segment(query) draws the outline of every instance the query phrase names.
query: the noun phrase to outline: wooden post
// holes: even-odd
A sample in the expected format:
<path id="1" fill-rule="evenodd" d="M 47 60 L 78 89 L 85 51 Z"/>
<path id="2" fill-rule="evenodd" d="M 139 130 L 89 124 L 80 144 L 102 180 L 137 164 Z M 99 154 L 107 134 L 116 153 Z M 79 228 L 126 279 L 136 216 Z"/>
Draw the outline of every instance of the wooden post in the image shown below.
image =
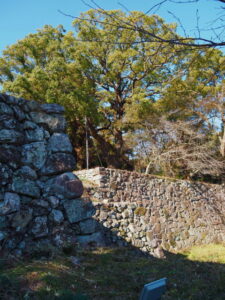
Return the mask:
<path id="1" fill-rule="evenodd" d="M 88 135 L 88 130 L 87 121 L 87 117 L 85 117 L 85 132 L 86 138 L 85 136 L 86 142 L 86 169 L 89 169 L 89 150 Z"/>

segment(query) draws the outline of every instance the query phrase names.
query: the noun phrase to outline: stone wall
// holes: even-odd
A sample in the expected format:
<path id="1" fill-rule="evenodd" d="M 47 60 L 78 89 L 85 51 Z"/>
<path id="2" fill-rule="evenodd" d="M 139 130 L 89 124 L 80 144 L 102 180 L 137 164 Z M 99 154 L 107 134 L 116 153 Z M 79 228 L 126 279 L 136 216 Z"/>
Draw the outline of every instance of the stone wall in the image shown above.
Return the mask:
<path id="1" fill-rule="evenodd" d="M 187 181 L 166 179 L 138 173 L 119 170 L 99 168 L 75 172 L 83 182 L 85 186 L 87 196 L 89 196 L 97 211 L 95 217 L 106 229 L 106 235 L 120 244 L 130 243 L 146 252 L 160 256 L 161 247 L 167 250 L 177 250 L 189 247 L 195 244 L 200 244 L 225 241 L 225 186 L 211 184 L 199 183 Z"/>
<path id="2" fill-rule="evenodd" d="M 40 104 L 34 101 L 28 101 L 0 94 L 0 250 L 20 254 L 27 252 L 38 246 L 53 244 L 59 246 L 67 242 L 86 241 L 91 234 L 98 238 L 98 233 L 94 233 L 97 227 L 91 217 L 95 212 L 92 203 L 86 199 L 81 199 L 83 188 L 82 184 L 72 172 L 75 168 L 75 161 L 72 146 L 67 135 L 65 134 L 66 124 L 63 114 L 64 108 L 56 104 Z"/>
<path id="3" fill-rule="evenodd" d="M 79 243 L 84 244 L 93 243 L 100 245 L 109 242 L 115 242 L 121 245 L 131 244 L 144 251 L 160 256 L 161 247 L 170 250 L 176 250 L 188 247 L 194 244 L 225 241 L 225 186 L 189 182 L 185 181 L 165 179 L 126 171 L 100 168 L 84 171 L 72 172 L 75 168 L 75 162 L 72 146 L 65 132 L 66 126 L 63 107 L 56 104 L 40 104 L 34 101 L 28 101 L 0 94 L 0 250 L 18 255 L 25 254 L 35 248 L 52 245 L 61 246 L 67 243 Z M 86 186 L 85 193 L 86 198 L 81 198 L 83 187 L 77 176 L 81 178 Z"/>

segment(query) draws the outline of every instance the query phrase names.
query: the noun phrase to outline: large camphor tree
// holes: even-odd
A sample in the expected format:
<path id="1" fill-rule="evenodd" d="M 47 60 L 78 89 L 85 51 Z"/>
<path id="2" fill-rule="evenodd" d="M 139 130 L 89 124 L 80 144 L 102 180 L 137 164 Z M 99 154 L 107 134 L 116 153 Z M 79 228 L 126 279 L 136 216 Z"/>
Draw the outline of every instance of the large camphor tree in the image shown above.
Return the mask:
<path id="1" fill-rule="evenodd" d="M 69 130 L 77 153 L 80 167 L 84 167 L 84 144 L 85 130 L 89 136 L 90 166 L 99 165 L 132 169 L 136 158 L 134 142 L 136 135 L 144 130 L 144 121 L 152 122 L 157 128 L 157 117 L 172 111 L 177 111 L 175 119 L 188 119 L 193 118 L 203 110 L 204 115 L 208 118 L 210 112 L 198 107 L 210 95 L 215 95 L 215 89 L 221 91 L 223 69 L 221 63 L 223 56 L 218 50 L 198 50 L 182 49 L 179 45 L 146 40 L 143 31 L 126 29 L 120 23 L 131 23 L 151 31 L 165 39 L 177 37 L 175 24 L 167 24 L 158 16 L 147 16 L 140 12 L 133 12 L 126 14 L 120 11 L 110 11 L 108 15 L 97 10 L 91 10 L 83 14 L 73 22 L 75 33 L 71 32 L 66 33 L 62 26 L 56 28 L 46 26 L 6 49 L 0 59 L 0 80 L 4 91 L 20 97 L 46 102 L 56 102 L 65 106 L 69 125 Z M 215 64 L 216 72 L 209 70 L 214 70 Z"/>
<path id="2" fill-rule="evenodd" d="M 45 102 L 58 102 L 66 107 L 71 132 L 74 137 L 75 147 L 79 148 L 78 142 L 83 140 L 82 135 L 84 131 L 84 122 L 86 118 L 89 133 L 91 137 L 91 146 L 98 150 L 98 155 L 102 164 L 121 168 L 125 167 L 132 168 L 128 157 L 133 153 L 126 145 L 126 133 L 129 128 L 129 123 L 125 121 L 127 113 L 142 114 L 148 112 L 160 93 L 160 84 L 172 76 L 173 66 L 177 59 L 175 46 L 164 46 L 157 43 L 145 43 L 140 33 L 127 31 L 123 29 L 119 30 L 116 21 L 108 23 L 107 16 L 103 16 L 92 10 L 81 15 L 79 20 L 74 21 L 76 32 L 75 36 L 72 32 L 65 33 L 62 25 L 56 28 L 46 26 L 35 34 L 31 34 L 5 50 L 0 61 L 0 80 L 4 91 L 18 96 Z M 137 20 L 144 26 L 153 30 L 164 37 L 169 37 L 175 29 L 175 25 L 165 26 L 163 20 L 156 16 L 149 17 L 133 11 L 129 16 L 120 11 L 113 11 L 114 15 L 129 21 Z M 99 23 L 94 22 L 98 17 Z M 101 42 L 94 42 L 100 38 Z M 110 43 L 106 42 L 110 39 Z"/>

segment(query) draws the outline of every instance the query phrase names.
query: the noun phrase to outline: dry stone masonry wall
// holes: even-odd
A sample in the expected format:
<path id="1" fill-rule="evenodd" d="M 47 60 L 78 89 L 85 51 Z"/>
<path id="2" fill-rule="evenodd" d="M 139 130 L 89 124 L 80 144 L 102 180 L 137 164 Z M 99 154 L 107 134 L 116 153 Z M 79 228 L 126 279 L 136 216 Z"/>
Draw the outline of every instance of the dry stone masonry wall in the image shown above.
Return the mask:
<path id="1" fill-rule="evenodd" d="M 172 251 L 182 249 L 189 247 L 195 244 L 200 244 L 225 241 L 225 186 L 177 180 L 164 179 L 148 175 L 119 170 L 98 168 L 76 172 L 76 173 L 86 186 L 86 192 L 91 199 L 96 209 L 96 213 L 95 218 L 107 229 L 105 234 L 113 241 L 122 244 L 131 244 L 144 251 L 158 256 L 162 255 L 161 248 Z"/>
<path id="2" fill-rule="evenodd" d="M 91 217 L 95 212 L 93 205 L 86 199 L 81 199 L 83 188 L 82 184 L 72 172 L 75 168 L 75 161 L 72 146 L 67 135 L 65 134 L 66 124 L 63 114 L 64 108 L 56 104 L 40 104 L 34 101 L 27 101 L 23 99 L 18 99 L 8 95 L 0 94 L 0 250 L 14 253 L 19 255 L 30 251 L 34 248 L 51 244 L 59 246 L 66 242 L 86 241 L 91 234 L 98 238 L 98 233 L 94 233 L 97 229 Z"/>
<path id="3" fill-rule="evenodd" d="M 95 244 L 100 245 L 115 242 L 121 245 L 131 244 L 143 251 L 159 256 L 163 253 L 160 249 L 176 250 L 188 247 L 194 244 L 225 241 L 225 186 L 214 185 L 177 180 L 164 179 L 127 171 L 99 168 L 74 173 L 75 163 L 72 146 L 65 132 L 66 126 L 63 107 L 56 104 L 40 104 L 34 101 L 27 101 L 0 93 L 0 251 L 20 255 L 30 252 L 34 249 L 52 245 L 59 247 L 67 243 Z M 86 187 L 86 198 L 81 198 L 83 191 L 83 185 L 77 176 L 83 179 Z"/>

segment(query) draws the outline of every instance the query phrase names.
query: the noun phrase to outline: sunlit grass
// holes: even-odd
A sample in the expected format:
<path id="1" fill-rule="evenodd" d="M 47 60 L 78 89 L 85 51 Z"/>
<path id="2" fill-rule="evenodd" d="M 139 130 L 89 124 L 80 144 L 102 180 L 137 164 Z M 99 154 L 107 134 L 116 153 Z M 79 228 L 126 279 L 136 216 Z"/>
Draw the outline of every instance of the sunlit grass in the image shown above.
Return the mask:
<path id="1" fill-rule="evenodd" d="M 212 262 L 216 263 L 225 264 L 225 245 L 215 244 L 208 244 L 210 245 L 199 246 L 195 246 L 190 249 L 186 254 L 188 259 L 195 261 L 206 262 Z"/>

